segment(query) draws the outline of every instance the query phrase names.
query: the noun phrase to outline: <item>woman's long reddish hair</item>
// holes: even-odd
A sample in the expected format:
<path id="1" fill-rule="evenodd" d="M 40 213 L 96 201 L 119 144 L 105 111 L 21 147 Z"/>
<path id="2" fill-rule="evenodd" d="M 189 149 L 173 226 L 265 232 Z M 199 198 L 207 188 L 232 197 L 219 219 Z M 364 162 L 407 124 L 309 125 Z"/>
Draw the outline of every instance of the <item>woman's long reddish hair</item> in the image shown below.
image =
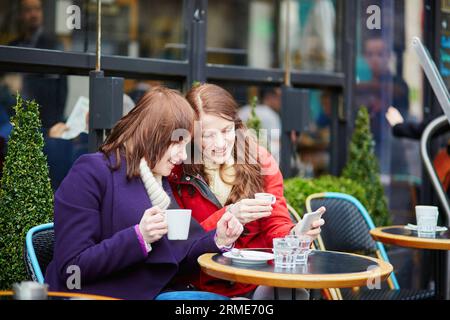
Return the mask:
<path id="1" fill-rule="evenodd" d="M 143 96 L 135 107 L 115 125 L 110 134 L 99 150 L 107 156 L 114 154 L 116 157 L 116 164 L 111 168 L 117 170 L 121 164 L 121 155 L 125 155 L 127 167 L 127 177 L 131 179 L 133 177 L 139 176 L 139 166 L 141 158 L 145 158 L 150 168 L 154 167 L 168 149 L 171 144 L 178 142 L 172 139 L 176 130 L 183 129 L 190 133 L 192 132 L 195 118 L 195 114 L 192 108 L 186 100 L 178 91 L 159 86 L 151 89 Z"/>
<path id="2" fill-rule="evenodd" d="M 236 202 L 245 198 L 253 198 L 255 193 L 263 192 L 264 181 L 261 172 L 261 165 L 258 160 L 256 152 L 257 148 L 257 142 L 252 136 L 247 134 L 247 129 L 238 115 L 238 104 L 229 92 L 219 86 L 211 84 L 202 84 L 191 89 L 188 93 L 186 97 L 199 118 L 203 113 L 213 115 L 234 122 L 236 131 L 236 136 L 233 153 L 235 162 L 234 166 L 236 174 L 232 189 L 228 199 L 225 205 Z M 205 173 L 204 164 L 198 164 L 191 160 L 191 164 L 184 164 L 184 169 L 185 173 L 193 175 L 199 174 L 209 183 L 207 175 Z M 224 179 L 221 170 L 221 176 L 223 180 L 229 182 Z M 241 158 L 245 156 L 245 160 Z"/>

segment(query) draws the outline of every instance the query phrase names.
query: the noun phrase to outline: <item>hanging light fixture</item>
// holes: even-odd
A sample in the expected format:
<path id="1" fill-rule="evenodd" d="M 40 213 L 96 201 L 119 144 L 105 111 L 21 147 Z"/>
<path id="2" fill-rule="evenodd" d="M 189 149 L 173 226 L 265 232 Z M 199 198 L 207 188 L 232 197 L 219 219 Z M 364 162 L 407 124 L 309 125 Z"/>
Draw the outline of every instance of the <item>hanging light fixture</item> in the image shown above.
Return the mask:
<path id="1" fill-rule="evenodd" d="M 285 44 L 284 65 L 285 70 L 284 77 L 284 83 L 281 89 L 282 97 L 281 117 L 282 125 L 281 148 L 281 161 L 280 166 L 284 176 L 287 178 L 293 175 L 291 160 L 295 154 L 295 145 L 291 138 L 293 132 L 296 136 L 307 129 L 309 121 L 309 106 L 310 102 L 309 95 L 309 90 L 293 88 L 291 84 L 291 62 L 290 39 L 290 12 L 291 0 L 286 0 Z"/>
<path id="2" fill-rule="evenodd" d="M 96 63 L 95 70 L 90 72 L 89 111 L 90 109 L 89 122 L 89 152 L 96 152 L 117 121 L 122 117 L 123 103 L 123 95 L 124 79 L 119 77 L 105 77 L 101 67 L 102 29 L 101 18 L 102 0 L 97 0 L 97 34 L 96 57 Z"/>

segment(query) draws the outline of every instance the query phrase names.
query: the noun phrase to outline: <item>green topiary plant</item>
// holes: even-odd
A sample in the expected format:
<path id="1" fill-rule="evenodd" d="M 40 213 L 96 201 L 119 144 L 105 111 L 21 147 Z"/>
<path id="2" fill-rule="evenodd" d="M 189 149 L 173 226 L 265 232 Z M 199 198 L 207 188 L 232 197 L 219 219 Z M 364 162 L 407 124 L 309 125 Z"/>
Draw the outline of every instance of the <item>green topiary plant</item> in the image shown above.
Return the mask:
<path id="1" fill-rule="evenodd" d="M 261 129 L 261 121 L 259 117 L 257 116 L 256 112 L 256 108 L 258 100 L 258 99 L 255 95 L 252 99 L 251 104 L 251 110 L 249 118 L 246 123 L 247 128 L 250 129 L 254 130 L 258 138 Z"/>
<path id="2" fill-rule="evenodd" d="M 314 179 L 295 178 L 286 180 L 284 184 L 284 194 L 287 201 L 299 214 L 305 210 L 305 202 L 307 197 L 312 194 L 324 192 L 339 192 L 351 195 L 360 200 L 362 204 L 366 206 L 368 204 L 364 189 L 357 182 L 341 177 L 328 176 L 324 176 Z"/>
<path id="3" fill-rule="evenodd" d="M 355 124 L 355 128 L 350 145 L 348 160 L 343 172 L 343 177 L 354 180 L 364 187 L 367 201 L 366 207 L 376 226 L 390 225 L 390 218 L 387 206 L 387 202 L 380 179 L 379 164 L 374 152 L 374 141 L 370 129 L 370 120 L 368 111 L 365 107 L 361 107 L 357 115 Z"/>
<path id="4" fill-rule="evenodd" d="M 44 142 L 41 130 L 41 123 L 39 115 L 39 107 L 36 102 L 25 101 L 18 95 L 16 104 L 14 108 L 15 114 L 11 119 L 13 128 L 8 145 L 8 150 L 3 171 L 3 176 L 1 181 L 0 202 L 0 289 L 11 289 L 13 283 L 27 279 L 23 260 L 23 247 L 26 233 L 31 227 L 52 221 L 53 205 L 53 194 L 50 182 L 47 161 L 43 151 Z"/>
<path id="5" fill-rule="evenodd" d="M 266 149 L 270 152 L 270 142 L 267 135 L 266 134 L 262 134 L 261 130 L 262 128 L 262 123 L 260 119 L 256 113 L 257 103 L 258 103 L 258 99 L 255 95 L 251 101 L 250 106 L 251 108 L 250 115 L 246 123 L 247 128 L 253 133 L 255 134 L 255 138 L 258 140 L 258 144 Z"/>

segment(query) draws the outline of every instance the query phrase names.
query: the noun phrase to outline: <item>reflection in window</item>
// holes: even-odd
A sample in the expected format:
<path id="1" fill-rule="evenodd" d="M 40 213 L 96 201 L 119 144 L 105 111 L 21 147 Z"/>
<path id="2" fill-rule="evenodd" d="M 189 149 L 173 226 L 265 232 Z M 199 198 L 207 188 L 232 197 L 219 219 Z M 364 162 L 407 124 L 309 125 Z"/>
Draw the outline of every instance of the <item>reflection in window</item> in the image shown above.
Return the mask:
<path id="1" fill-rule="evenodd" d="M 335 70 L 336 44 L 336 16 L 335 1 L 329 0 L 304 0 L 300 1 L 291 1 L 289 22 L 291 50 L 291 58 L 294 68 L 309 71 L 326 71 L 331 72 Z M 284 66 L 284 58 L 286 35 L 287 1 L 283 1 L 279 20 L 280 38 L 280 46 L 279 50 L 280 56 L 281 66 Z"/>
<path id="2" fill-rule="evenodd" d="M 330 169 L 329 156 L 330 134 L 332 111 L 332 92 L 325 90 L 310 90 L 310 113 L 308 130 L 300 135 L 297 140 L 295 147 L 295 163 L 293 163 L 295 174 L 302 177 L 314 177 L 329 173 Z M 229 91 L 240 105 L 239 116 L 245 123 L 248 119 L 251 111 L 251 102 L 255 96 L 258 100 L 255 111 L 261 122 L 261 128 L 268 130 L 267 138 L 270 142 L 265 144 L 270 150 L 275 159 L 279 162 L 281 156 L 280 152 L 282 128 L 280 113 L 282 107 L 281 94 L 281 88 L 273 86 L 239 86 L 220 83 L 215 83 Z M 264 139 L 260 139 L 260 142 L 265 143 Z"/>
<path id="3" fill-rule="evenodd" d="M 332 106 L 333 92 L 326 90 L 310 90 L 310 100 L 309 123 L 306 131 L 301 133 L 297 140 L 295 160 L 296 171 L 298 176 L 309 178 L 317 177 L 325 174 L 329 174 L 330 170 L 330 135 L 332 112 Z"/>
<path id="4" fill-rule="evenodd" d="M 424 8 L 422 0 L 412 1 L 379 1 L 366 0 L 359 2 L 358 17 L 358 53 L 356 75 L 357 81 L 355 101 L 356 110 L 362 106 L 369 109 L 371 129 L 375 142 L 375 153 L 379 160 L 382 181 L 389 201 L 390 211 L 393 215 L 393 221 L 399 223 L 413 222 L 413 209 L 417 200 L 417 192 L 421 174 L 420 169 L 420 159 L 418 142 L 404 136 L 400 137 L 397 133 L 398 127 L 408 123 L 416 123 L 421 121 L 423 108 L 422 72 L 418 61 L 409 44 L 413 36 L 421 36 L 423 32 L 421 22 Z M 365 20 L 367 7 L 374 4 L 379 5 L 383 12 L 381 16 L 383 28 L 379 30 L 371 30 L 367 29 Z M 396 109 L 388 109 L 391 105 Z M 393 122 L 393 118 L 401 119 Z"/>
<path id="5" fill-rule="evenodd" d="M 284 63 L 287 1 L 251 0 L 236 0 L 228 1 L 210 0 L 208 10 L 208 34 L 207 38 L 208 54 L 208 63 L 246 65 L 259 68 L 274 68 L 283 67 Z M 336 62 L 336 33 L 337 15 L 336 0 L 291 0 L 290 7 L 290 26 L 291 59 L 293 67 L 297 69 L 311 71 L 336 71 L 339 67 Z M 220 34 L 216 30 L 221 30 Z"/>
<path id="6" fill-rule="evenodd" d="M 16 103 L 15 95 L 18 91 L 25 99 L 34 99 L 40 106 L 40 114 L 43 125 L 43 131 L 45 144 L 44 151 L 47 157 L 52 188 L 56 190 L 78 157 L 88 152 L 89 104 L 89 78 L 85 76 L 67 76 L 66 103 L 58 105 L 58 108 L 49 108 L 49 99 L 52 95 L 29 96 L 24 89 L 24 84 L 30 75 L 21 73 L 2 73 L 0 77 L 0 168 L 6 155 L 8 139 L 12 129 L 10 118 L 13 114 L 13 107 Z M 164 82 L 153 80 L 147 80 L 125 79 L 123 103 L 123 115 L 127 114 L 139 101 L 142 96 L 153 86 L 162 85 L 175 89 L 181 90 L 181 82 Z M 59 75 L 41 74 L 43 75 L 33 75 L 34 79 L 39 76 L 39 80 L 44 84 L 36 86 L 42 91 L 50 85 L 46 80 L 58 79 Z M 80 121 L 85 123 L 84 130 L 72 132 L 69 119 L 76 114 Z M 58 117 L 54 117 L 57 111 Z M 55 88 L 50 87 L 53 92 Z"/>
<path id="7" fill-rule="evenodd" d="M 97 8 L 96 1 L 76 0 L 72 1 L 64 0 L 31 0 L 11 1 L 1 0 L 0 5 L 0 44 L 17 46 L 81 52 L 95 52 L 96 46 L 96 12 Z M 123 0 L 121 1 L 103 1 L 102 10 L 102 49 L 104 54 L 138 57 L 173 59 L 184 59 L 185 51 L 182 15 L 182 9 L 183 1 L 177 0 L 158 1 L 154 0 Z M 73 5 L 77 6 L 78 11 L 68 10 Z"/>

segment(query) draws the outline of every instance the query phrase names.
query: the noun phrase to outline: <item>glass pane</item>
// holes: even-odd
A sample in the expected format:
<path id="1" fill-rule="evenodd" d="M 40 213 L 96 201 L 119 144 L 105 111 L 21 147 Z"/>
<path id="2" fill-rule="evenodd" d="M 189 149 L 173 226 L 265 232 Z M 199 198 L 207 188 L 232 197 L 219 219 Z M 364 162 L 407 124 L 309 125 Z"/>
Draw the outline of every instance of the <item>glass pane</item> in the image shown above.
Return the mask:
<path id="1" fill-rule="evenodd" d="M 287 1 L 257 0 L 234 0 L 230 1 L 210 0 L 208 4 L 208 22 L 207 45 L 209 63 L 239 65 L 249 66 L 259 68 L 278 68 L 284 66 L 285 38 L 286 40 Z M 290 7 L 289 25 L 291 62 L 294 69 L 313 71 L 337 71 L 341 68 L 337 61 L 337 45 L 340 41 L 337 37 L 337 25 L 340 21 L 340 7 L 337 0 L 290 0 Z"/>
<path id="2" fill-rule="evenodd" d="M 47 156 L 50 172 L 52 187 L 56 190 L 77 158 L 88 151 L 88 137 L 87 133 L 88 119 L 86 115 L 86 130 L 72 139 L 66 139 L 63 135 L 65 128 L 64 124 L 67 120 L 77 105 L 89 108 L 89 78 L 85 76 L 69 76 L 14 73 L 0 74 L 0 154 L 2 163 L 7 151 L 7 144 L 12 127 L 9 120 L 13 113 L 12 106 L 16 104 L 14 95 L 18 92 L 27 100 L 35 99 L 40 106 L 40 114 L 43 126 L 45 145 L 44 151 Z M 155 80 L 131 79 L 125 79 L 124 92 L 124 114 L 131 110 L 145 92 L 153 86 L 162 85 L 179 90 L 182 86 L 181 82 L 163 82 Z M 59 91 L 58 95 L 52 94 Z M 27 90 L 31 88 L 35 90 Z"/>
<path id="3" fill-rule="evenodd" d="M 420 0 L 358 0 L 357 29 L 357 43 L 355 113 L 364 106 L 369 110 L 371 130 L 375 141 L 375 152 L 380 164 L 381 179 L 388 202 L 388 210 L 393 224 L 416 223 L 415 214 L 415 205 L 419 204 L 419 193 L 421 185 L 421 164 L 418 137 L 408 134 L 408 127 L 421 123 L 423 115 L 423 75 L 417 58 L 411 46 L 412 36 L 422 37 L 424 33 L 423 27 L 424 1 Z M 389 255 L 395 257 L 393 261 L 401 286 L 412 288 L 416 271 L 424 272 L 422 268 L 412 263 L 412 259 L 417 261 L 418 257 L 414 257 L 412 252 L 407 250 L 403 252 L 396 251 Z M 380 15 L 367 13 L 369 6 L 375 6 L 379 9 Z M 380 25 L 381 29 L 377 29 L 376 25 Z M 396 109 L 388 109 L 391 105 Z"/>
<path id="4" fill-rule="evenodd" d="M 447 88 L 450 88 L 450 1 L 443 1 L 441 11 L 442 16 L 441 27 L 440 34 L 441 32 L 440 39 L 441 39 L 440 44 L 441 48 L 440 57 L 441 62 L 440 67 L 440 72 L 446 84 Z"/>
<path id="5" fill-rule="evenodd" d="M 330 173 L 330 136 L 332 116 L 333 98 L 332 92 L 325 90 L 310 90 L 310 117 L 308 126 L 306 131 L 301 134 L 297 141 L 298 175 L 302 177 L 311 178 Z"/>
<path id="6" fill-rule="evenodd" d="M 97 9 L 96 1 L 90 0 L 34 0 L 16 1 L 0 0 L 0 44 L 80 52 L 96 52 Z M 185 50 L 183 29 L 182 12 L 183 1 L 177 0 L 158 1 L 154 0 L 122 0 L 118 1 L 103 1 L 102 10 L 102 53 L 109 55 L 119 55 L 135 57 L 174 59 L 184 59 Z"/>
<path id="7" fill-rule="evenodd" d="M 403 118 L 403 123 L 413 123 L 421 121 L 423 110 L 422 103 L 423 99 L 422 74 L 418 60 L 409 43 L 414 35 L 421 36 L 423 32 L 420 23 L 422 15 L 423 5 L 422 1 L 378 1 L 383 13 L 381 16 L 383 28 L 379 30 L 370 30 L 366 28 L 367 7 L 374 4 L 373 0 L 360 2 L 359 15 L 357 70 L 357 83 L 356 108 L 367 107 L 371 118 L 371 128 L 375 142 L 375 151 L 380 163 L 382 178 L 394 217 L 394 222 L 397 211 L 400 216 L 404 216 L 413 210 L 414 199 L 411 192 L 404 192 L 408 187 L 415 188 L 421 177 L 419 149 L 418 142 L 396 134 L 399 125 L 393 129 L 386 117 L 389 106 L 394 106 L 398 111 L 399 122 Z"/>
<path id="8" fill-rule="evenodd" d="M 296 171 L 298 176 L 307 177 L 313 177 L 328 173 L 330 168 L 329 159 L 330 132 L 331 122 L 331 93 L 327 91 L 317 90 L 310 90 L 310 116 L 308 130 L 298 137 L 296 147 Z M 240 106 L 239 115 L 245 124 L 250 116 L 251 109 L 250 106 L 253 99 L 257 96 L 256 115 L 261 119 L 261 128 L 268 131 L 267 139 L 270 139 L 267 145 L 275 159 L 279 162 L 281 156 L 280 152 L 281 122 L 280 111 L 282 107 L 281 92 L 281 88 L 273 86 L 254 86 L 234 85 L 227 83 L 215 83 L 230 92 L 236 100 Z"/>
<path id="9" fill-rule="evenodd" d="M 267 148 L 279 164 L 280 156 L 280 145 L 281 123 L 280 113 L 281 103 L 281 91 L 279 87 L 265 86 L 257 86 L 235 85 L 224 83 L 215 83 L 230 92 L 239 105 L 239 116 L 246 125 L 251 115 L 251 106 L 256 98 L 256 114 L 261 122 L 261 129 L 264 130 L 259 133 L 259 140 L 260 144 Z"/>

